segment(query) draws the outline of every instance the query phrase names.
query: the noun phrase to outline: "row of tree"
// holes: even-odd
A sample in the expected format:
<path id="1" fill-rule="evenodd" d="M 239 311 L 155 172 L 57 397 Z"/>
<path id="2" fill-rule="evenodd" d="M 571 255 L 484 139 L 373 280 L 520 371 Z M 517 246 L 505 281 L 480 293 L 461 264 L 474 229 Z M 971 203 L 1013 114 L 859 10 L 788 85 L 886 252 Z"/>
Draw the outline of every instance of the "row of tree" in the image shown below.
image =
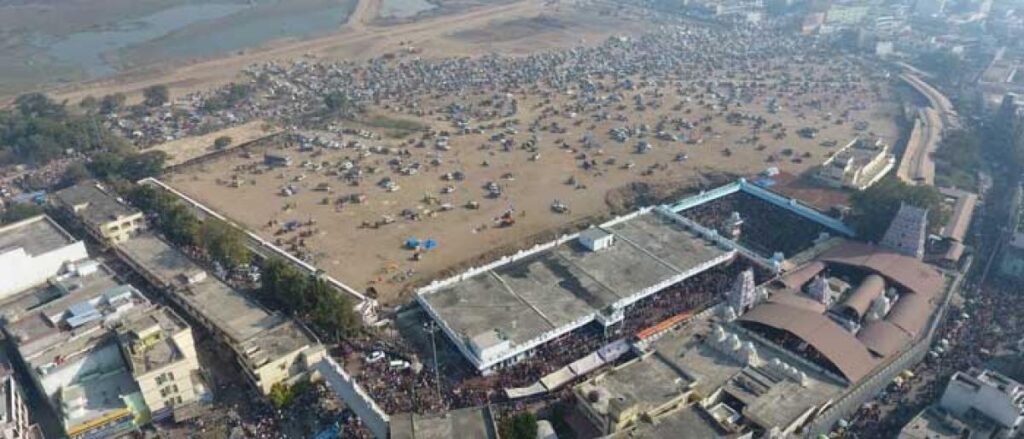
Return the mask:
<path id="1" fill-rule="evenodd" d="M 133 205 L 146 212 L 151 214 L 155 227 L 171 242 L 180 246 L 193 246 L 201 248 L 215 261 L 229 269 L 251 262 L 252 254 L 245 245 L 245 237 L 241 230 L 216 218 L 208 218 L 204 221 L 200 222 L 189 208 L 176 197 L 160 189 L 146 185 L 126 185 L 122 183 L 121 191 Z"/>
<path id="2" fill-rule="evenodd" d="M 320 329 L 322 333 L 335 341 L 355 333 L 360 325 L 360 316 L 355 312 L 353 302 L 346 296 L 340 294 L 322 278 L 301 272 L 292 265 L 283 260 L 275 258 L 264 261 L 261 279 L 261 287 L 258 293 L 261 299 L 279 309 L 283 309 Z"/>

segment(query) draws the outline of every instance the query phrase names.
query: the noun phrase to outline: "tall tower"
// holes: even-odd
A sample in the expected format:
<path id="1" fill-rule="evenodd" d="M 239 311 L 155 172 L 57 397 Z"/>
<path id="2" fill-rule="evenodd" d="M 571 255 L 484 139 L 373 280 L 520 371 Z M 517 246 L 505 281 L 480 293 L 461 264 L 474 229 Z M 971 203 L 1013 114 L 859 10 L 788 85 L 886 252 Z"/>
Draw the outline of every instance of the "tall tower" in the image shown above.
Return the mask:
<path id="1" fill-rule="evenodd" d="M 881 242 L 881 246 L 902 254 L 920 259 L 924 257 L 928 210 L 901 203 L 900 209 L 892 221 Z"/>
<path id="2" fill-rule="evenodd" d="M 740 273 L 736 278 L 731 288 L 728 293 L 727 301 L 731 307 L 736 310 L 737 314 L 742 314 L 753 306 L 757 299 L 757 293 L 754 278 L 754 274 L 752 269 L 747 269 Z"/>

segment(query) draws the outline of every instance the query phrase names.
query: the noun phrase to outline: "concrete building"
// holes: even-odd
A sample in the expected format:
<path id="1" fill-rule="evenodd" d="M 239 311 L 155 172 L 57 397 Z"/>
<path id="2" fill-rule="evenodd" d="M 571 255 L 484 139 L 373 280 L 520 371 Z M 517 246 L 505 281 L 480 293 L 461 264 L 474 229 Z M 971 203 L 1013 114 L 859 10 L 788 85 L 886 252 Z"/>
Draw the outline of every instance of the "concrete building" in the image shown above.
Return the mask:
<path id="1" fill-rule="evenodd" d="M 499 438 L 495 421 L 489 406 L 467 408 L 451 411 L 441 415 L 421 415 L 413 413 L 400 414 L 391 416 L 390 421 L 390 439 L 437 439 L 460 438 L 495 439 Z"/>
<path id="2" fill-rule="evenodd" d="M 618 438 L 675 438 L 684 430 L 698 437 L 810 437 L 829 431 L 837 420 L 849 415 L 911 364 L 920 360 L 930 343 L 930 325 L 938 320 L 943 297 L 948 297 L 949 284 L 941 273 L 916 259 L 872 246 L 848 241 L 827 250 L 804 266 L 795 269 L 765 287 L 770 293 L 765 300 L 733 321 L 722 308 L 700 314 L 682 327 L 669 330 L 640 346 L 641 357 L 595 377 L 573 388 L 578 409 L 602 435 Z M 829 281 L 841 275 L 850 286 L 826 304 L 807 296 L 801 289 L 816 279 Z M 880 312 L 870 306 L 886 294 L 892 294 L 897 305 Z M 865 316 L 873 311 L 880 313 L 875 320 Z"/>
<path id="3" fill-rule="evenodd" d="M 46 216 L 38 216 L 0 227 L 0 294 L 1 301 L 20 292 L 43 284 L 50 278 L 66 271 L 69 263 L 82 260 L 88 257 L 84 243 L 73 238 L 50 218 Z"/>
<path id="4" fill-rule="evenodd" d="M 0 354 L 0 398 L 0 433 L 0 439 L 43 439 L 42 432 L 34 422 L 24 400 L 24 395 L 19 383 L 15 377 L 10 363 L 6 357 Z"/>
<path id="5" fill-rule="evenodd" d="M 120 348 L 134 380 L 137 384 L 153 420 L 160 420 L 174 415 L 176 420 L 182 420 L 181 410 L 199 402 L 207 393 L 200 374 L 200 368 L 191 329 L 182 319 L 169 309 L 160 307 L 127 318 L 117 329 Z"/>
<path id="6" fill-rule="evenodd" d="M 76 185 L 56 192 L 54 199 L 55 204 L 78 218 L 90 235 L 101 242 L 110 243 L 118 243 L 127 240 L 145 228 L 145 221 L 143 213 L 121 201 L 118 197 L 100 184 L 92 182 Z"/>
<path id="7" fill-rule="evenodd" d="M 325 349 L 309 331 L 285 316 L 262 307 L 252 299 L 211 276 L 182 253 L 152 234 L 142 234 L 115 246 L 118 255 L 152 284 L 161 290 L 186 313 L 204 326 L 220 341 L 231 349 L 250 382 L 265 395 L 269 394 L 273 384 L 290 383 L 307 378 L 314 372 L 316 364 L 326 355 Z"/>
<path id="8" fill-rule="evenodd" d="M 129 432 L 146 422 L 144 415 L 147 411 L 138 392 L 138 388 L 121 357 L 114 333 L 111 329 L 123 318 L 153 306 L 132 286 L 119 284 L 106 267 L 98 266 L 87 273 L 73 272 L 52 279 L 49 285 L 22 294 L 2 307 L 5 320 L 4 330 L 37 387 L 63 423 L 64 431 L 71 437 L 91 438 L 110 437 Z"/>
<path id="9" fill-rule="evenodd" d="M 958 417 L 963 418 L 975 412 L 986 417 L 1008 432 L 1007 436 L 1012 437 L 1024 427 L 1024 385 L 994 371 L 984 370 L 973 374 L 960 372 L 953 375 L 939 403 L 941 407 Z"/>
<path id="10" fill-rule="evenodd" d="M 578 409 L 602 434 L 614 437 L 675 438 L 686 432 L 683 437 L 759 437 L 769 432 L 780 438 L 801 434 L 801 427 L 847 387 L 846 381 L 763 339 L 738 325 L 716 322 L 714 318 L 703 318 L 675 331 L 670 331 L 650 344 L 650 351 L 638 358 L 597 376 L 575 387 L 574 394 Z"/>
<path id="11" fill-rule="evenodd" d="M 889 146 L 880 140 L 871 141 L 859 138 L 855 138 L 836 152 L 824 162 L 816 174 L 817 179 L 829 187 L 840 188 L 847 188 L 860 191 L 868 188 L 876 183 L 896 166 L 896 157 Z"/>
<path id="12" fill-rule="evenodd" d="M 1007 439 L 1017 437 L 1024 427 L 1024 386 L 994 371 L 986 370 L 972 373 L 958 372 L 954 374 L 938 404 L 928 407 L 912 419 L 900 432 L 899 439 L 958 439 L 966 437 L 980 437 L 998 439 Z"/>
<path id="13" fill-rule="evenodd" d="M 483 374 L 526 358 L 538 346 L 596 320 L 607 328 L 621 321 L 625 309 L 637 301 L 701 272 L 731 260 L 737 252 L 717 245 L 679 224 L 669 214 L 655 210 L 645 210 L 606 223 L 582 233 L 539 246 L 446 280 L 438 281 L 418 291 L 417 300 L 471 363 Z M 464 312 L 467 307 L 474 309 L 472 313 Z"/>

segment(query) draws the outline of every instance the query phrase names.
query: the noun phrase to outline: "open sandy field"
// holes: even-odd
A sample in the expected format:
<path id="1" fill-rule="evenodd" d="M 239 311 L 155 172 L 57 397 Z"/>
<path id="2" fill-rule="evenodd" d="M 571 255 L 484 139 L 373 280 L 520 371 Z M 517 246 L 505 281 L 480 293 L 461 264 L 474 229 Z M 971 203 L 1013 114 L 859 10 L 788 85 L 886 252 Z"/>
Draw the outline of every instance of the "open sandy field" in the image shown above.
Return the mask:
<path id="1" fill-rule="evenodd" d="M 230 148 L 267 136 L 280 132 L 280 128 L 273 126 L 262 120 L 257 120 L 243 124 L 216 131 L 200 136 L 193 136 L 163 143 L 148 149 L 162 151 L 169 155 L 165 165 L 169 167 L 178 165 L 193 159 L 207 155 L 215 151 L 214 143 L 217 138 L 224 136 L 231 138 Z"/>
<path id="2" fill-rule="evenodd" d="M 654 198 L 695 187 L 709 174 L 754 175 L 773 165 L 795 176 L 822 162 L 830 149 L 822 141 L 835 140 L 841 144 L 857 133 L 850 123 L 838 125 L 822 114 L 785 109 L 769 114 L 763 98 L 747 104 L 744 111 L 760 113 L 770 125 L 776 122 L 790 128 L 790 135 L 778 139 L 764 130 L 756 142 L 749 142 L 751 124 L 728 120 L 722 113 L 668 92 L 658 106 L 632 112 L 631 124 L 655 124 L 664 116 L 685 115 L 687 119 L 706 121 L 699 126 L 703 143 L 659 139 L 652 131 L 621 142 L 611 139 L 609 130 L 623 125 L 615 120 L 593 121 L 583 115 L 562 114 L 545 120 L 565 128 L 565 132 L 537 132 L 536 147 L 522 147 L 531 136 L 525 124 L 504 118 L 478 133 L 451 136 L 449 151 L 436 147 L 437 132 L 451 129 L 451 123 L 426 116 L 418 120 L 434 129 L 429 134 L 413 133 L 403 139 L 322 133 L 322 138 L 337 139 L 342 148 L 315 147 L 303 152 L 295 145 L 272 145 L 193 166 L 164 178 L 168 183 L 270 240 L 275 240 L 357 289 L 375 288 L 384 303 L 396 303 L 417 285 L 488 258 L 529 246 L 535 240 L 549 240 L 553 231 L 575 223 L 591 223 L 622 207 L 632 191 L 623 189 L 636 182 L 660 189 Z M 898 129 L 893 120 L 899 106 L 883 99 L 853 112 L 850 120 L 869 121 L 872 133 L 895 140 Z M 551 97 L 527 96 L 520 98 L 516 120 L 533 120 Z M 403 247 L 408 238 L 437 240 L 438 247 L 414 261 L 414 251 Z M 292 166 L 270 169 L 262 163 L 265 151 L 290 155 Z M 803 138 L 791 132 L 805 126 L 821 130 L 815 139 Z M 495 220 L 509 210 L 516 224 L 500 228 Z M 342 177 L 349 161 L 363 174 L 356 179 Z M 834 108 L 844 108 L 865 96 L 840 97 Z M 281 227 L 291 221 L 314 224 L 286 232 Z M 512 147 L 504 148 L 491 137 L 503 131 Z M 370 113 L 410 119 L 410 114 L 396 114 L 374 107 Z M 491 182 L 501 187 L 501 194 L 492 198 L 486 187 Z M 556 200 L 566 205 L 569 212 L 555 213 L 551 207 Z M 461 181 L 444 179 L 445 174 L 460 172 L 466 177 Z M 586 135 L 601 146 L 581 146 L 579 140 Z M 379 182 L 391 179 L 399 188 L 389 192 Z M 355 193 L 366 197 L 362 203 L 344 202 Z M 652 147 L 643 153 L 637 150 L 638 141 L 649 142 Z M 367 227 L 381 222 L 385 216 L 395 219 L 393 223 Z M 638 94 L 651 93 L 656 87 L 639 87 Z M 295 195 L 282 195 L 282 187 L 293 187 Z M 468 202 L 480 203 L 478 210 L 464 207 Z"/>
<path id="3" fill-rule="evenodd" d="M 641 31 L 645 26 L 640 23 L 620 20 L 608 14 L 605 7 L 577 8 L 566 5 L 564 1 L 538 0 L 522 0 L 506 2 L 468 2 L 463 6 L 442 7 L 438 12 L 422 18 L 400 23 L 378 23 L 377 15 L 381 0 L 360 0 L 346 23 L 330 35 L 299 41 L 279 41 L 260 48 L 213 59 L 189 63 L 178 62 L 148 65 L 105 79 L 81 82 L 49 90 L 57 98 L 76 102 L 87 96 L 101 96 L 117 92 L 127 93 L 130 101 L 139 101 L 143 87 L 158 84 L 168 85 L 173 96 L 204 90 L 236 80 L 244 68 L 255 63 L 304 59 L 339 60 L 361 60 L 399 51 L 411 46 L 419 49 L 419 56 L 427 58 L 484 54 L 494 52 L 510 54 L 524 54 L 543 49 L 599 42 L 611 35 Z"/>

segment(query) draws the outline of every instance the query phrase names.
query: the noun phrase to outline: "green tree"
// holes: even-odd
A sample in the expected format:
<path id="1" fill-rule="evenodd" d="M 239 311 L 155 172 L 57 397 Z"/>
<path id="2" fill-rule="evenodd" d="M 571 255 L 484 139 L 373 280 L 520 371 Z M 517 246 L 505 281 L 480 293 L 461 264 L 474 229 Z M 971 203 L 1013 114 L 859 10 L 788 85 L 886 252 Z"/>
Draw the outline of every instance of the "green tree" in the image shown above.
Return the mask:
<path id="1" fill-rule="evenodd" d="M 515 439 L 535 439 L 537 436 L 537 417 L 531 412 L 523 412 L 514 416 L 505 418 L 500 425 L 500 435 L 502 438 Z"/>
<path id="2" fill-rule="evenodd" d="M 241 230 L 215 218 L 209 218 L 200 226 L 198 238 L 199 244 L 203 246 L 214 260 L 218 261 L 228 268 L 232 268 L 240 265 L 250 263 L 251 255 L 245 244 L 245 237 Z"/>
<path id="3" fill-rule="evenodd" d="M 214 140 L 214 144 L 213 146 L 217 149 L 222 149 L 230 145 L 233 141 L 230 136 L 219 136 Z"/>
<path id="4" fill-rule="evenodd" d="M 143 90 L 144 104 L 150 107 L 156 107 L 161 106 L 168 102 L 170 98 L 168 86 L 160 84 L 161 85 L 154 85 L 147 87 Z"/>
<path id="5" fill-rule="evenodd" d="M 274 258 L 264 261 L 261 279 L 261 287 L 258 293 L 261 298 L 296 315 L 308 318 L 311 323 L 325 333 L 337 338 L 353 334 L 358 330 L 361 321 L 350 299 L 330 286 L 325 280 L 303 273 L 282 259 Z"/>
<path id="6" fill-rule="evenodd" d="M 16 203 L 8 206 L 0 215 L 0 225 L 4 225 L 9 224 L 38 215 L 43 214 L 43 210 L 39 205 L 28 203 Z"/>
<path id="7" fill-rule="evenodd" d="M 125 94 L 119 92 L 104 96 L 101 100 L 99 109 L 102 114 L 111 114 L 119 112 L 123 109 L 127 99 Z"/>
<path id="8" fill-rule="evenodd" d="M 168 155 L 162 151 L 148 151 L 143 153 L 131 154 L 124 158 L 119 174 L 125 178 L 133 181 L 158 175 L 162 172 Z"/>
<path id="9" fill-rule="evenodd" d="M 95 97 L 90 95 L 81 99 L 78 105 L 80 108 L 88 113 L 92 113 L 99 109 L 100 101 Z"/>
<path id="10" fill-rule="evenodd" d="M 56 103 L 43 93 L 28 93 L 17 97 L 15 101 L 15 106 L 22 115 L 26 117 L 43 118 L 61 120 L 67 116 L 65 105 Z"/>
<path id="11" fill-rule="evenodd" d="M 944 214 L 942 207 L 943 197 L 933 186 L 921 185 L 909 185 L 893 177 L 887 177 L 864 191 L 853 194 L 850 199 L 852 209 L 851 213 L 850 222 L 862 239 L 876 242 L 881 239 L 898 210 L 901 202 L 911 205 L 928 209 L 929 230 L 936 231 L 943 222 Z"/>
<path id="12" fill-rule="evenodd" d="M 64 187 L 68 187 L 76 184 L 82 181 L 90 179 L 92 176 L 85 165 L 80 162 L 76 162 L 69 165 L 64 172 L 59 183 L 59 186 Z"/>

